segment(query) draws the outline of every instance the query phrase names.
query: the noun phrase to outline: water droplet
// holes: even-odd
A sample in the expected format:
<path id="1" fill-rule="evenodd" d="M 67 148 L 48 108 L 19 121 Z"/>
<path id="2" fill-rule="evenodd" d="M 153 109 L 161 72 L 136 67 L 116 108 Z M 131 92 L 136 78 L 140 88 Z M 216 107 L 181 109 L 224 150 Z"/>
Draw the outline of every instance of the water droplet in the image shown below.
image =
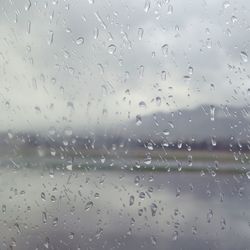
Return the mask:
<path id="1" fill-rule="evenodd" d="M 139 74 L 139 77 L 142 78 L 143 78 L 144 72 L 144 67 L 145 66 L 141 65 L 138 70 Z"/>
<path id="2" fill-rule="evenodd" d="M 212 136 L 211 140 L 212 146 L 216 146 L 217 142 L 216 144 L 216 137 L 214 136 Z"/>
<path id="3" fill-rule="evenodd" d="M 172 14 L 173 12 L 173 6 L 171 5 L 168 6 L 168 11 L 167 12 L 168 14 Z"/>
<path id="4" fill-rule="evenodd" d="M 54 226 L 57 226 L 58 224 L 58 217 L 55 217 L 52 222 L 53 227 Z"/>
<path id="5" fill-rule="evenodd" d="M 129 199 L 129 204 L 131 207 L 134 203 L 135 199 L 133 195 L 131 195 Z"/>
<path id="6" fill-rule="evenodd" d="M 49 176 L 50 178 L 54 178 L 54 168 L 50 168 L 49 172 Z"/>
<path id="7" fill-rule="evenodd" d="M 229 1 L 225 1 L 223 4 L 224 9 L 228 8 L 230 6 L 230 2 Z"/>
<path id="8" fill-rule="evenodd" d="M 236 23 L 238 20 L 236 16 L 232 16 L 231 19 L 232 23 Z"/>
<path id="9" fill-rule="evenodd" d="M 144 9 L 145 12 L 147 13 L 149 11 L 151 3 L 150 0 L 145 0 Z"/>
<path id="10" fill-rule="evenodd" d="M 183 143 L 180 139 L 179 141 L 178 139 L 177 146 L 180 150 L 182 147 L 182 143 Z"/>
<path id="11" fill-rule="evenodd" d="M 143 209 L 141 207 L 138 211 L 138 216 L 142 216 L 143 212 Z"/>
<path id="12" fill-rule="evenodd" d="M 186 82 L 190 82 L 191 78 L 191 76 L 189 75 L 184 75 L 183 77 Z"/>
<path id="13" fill-rule="evenodd" d="M 212 42 L 210 38 L 209 37 L 206 41 L 206 47 L 209 49 L 213 48 L 212 47 Z"/>
<path id="14" fill-rule="evenodd" d="M 140 192 L 139 194 L 139 198 L 143 200 L 144 198 L 145 200 L 145 193 L 144 192 Z"/>
<path id="15" fill-rule="evenodd" d="M 40 114 L 41 112 L 41 111 L 40 107 L 36 106 L 34 108 L 37 114 Z"/>
<path id="16" fill-rule="evenodd" d="M 134 182 L 138 187 L 140 181 L 140 177 L 138 176 L 136 176 Z"/>
<path id="17" fill-rule="evenodd" d="M 176 190 L 176 197 L 179 197 L 181 193 L 181 191 L 180 187 L 177 187 Z"/>
<path id="18" fill-rule="evenodd" d="M 105 74 L 104 73 L 104 68 L 102 64 L 98 64 L 98 68 L 101 75 Z"/>
<path id="19" fill-rule="evenodd" d="M 72 171 L 73 167 L 72 163 L 69 163 L 66 167 L 66 168 L 68 171 Z"/>
<path id="20" fill-rule="evenodd" d="M 153 149 L 154 151 L 153 143 L 149 142 L 147 145 L 147 148 L 152 151 Z"/>
<path id="21" fill-rule="evenodd" d="M 188 155 L 188 166 L 191 167 L 192 167 L 192 163 L 193 165 L 192 160 L 192 155 Z"/>
<path id="22" fill-rule="evenodd" d="M 157 240 L 155 236 L 151 236 L 150 239 L 151 239 L 151 243 L 154 245 L 158 244 L 157 243 Z"/>
<path id="23" fill-rule="evenodd" d="M 248 54 L 246 52 L 242 51 L 241 50 L 240 57 L 241 55 L 241 60 L 246 63 L 247 61 L 248 63 Z"/>
<path id="24" fill-rule="evenodd" d="M 99 193 L 95 193 L 94 196 L 96 199 L 100 198 L 100 194 Z"/>
<path id="25" fill-rule="evenodd" d="M 178 231 L 174 231 L 172 238 L 175 242 L 178 238 Z"/>
<path id="26" fill-rule="evenodd" d="M 228 29 L 230 28 L 226 29 L 226 33 L 230 38 L 232 35 L 232 33 L 230 29 Z"/>
<path id="27" fill-rule="evenodd" d="M 44 192 L 42 192 L 41 195 L 41 199 L 44 201 L 46 201 L 46 197 Z"/>
<path id="28" fill-rule="evenodd" d="M 14 225 L 16 229 L 18 234 L 22 233 L 21 232 L 21 231 L 20 227 L 18 223 L 14 223 L 16 224 Z"/>
<path id="29" fill-rule="evenodd" d="M 81 45 L 84 44 L 84 38 L 82 37 L 80 37 L 76 39 L 76 43 L 77 45 Z"/>
<path id="30" fill-rule="evenodd" d="M 28 0 L 25 5 L 25 11 L 29 11 L 29 10 L 31 7 L 31 2 L 32 1 Z"/>
<path id="31" fill-rule="evenodd" d="M 210 208 L 209 211 L 207 214 L 207 222 L 210 223 L 213 217 L 213 212 Z"/>
<path id="32" fill-rule="evenodd" d="M 161 105 L 161 97 L 157 96 L 156 99 L 156 105 L 159 106 Z"/>
<path id="33" fill-rule="evenodd" d="M 215 120 L 215 106 L 214 105 L 210 105 L 210 120 L 213 121 Z"/>
<path id="34" fill-rule="evenodd" d="M 246 174 L 247 177 L 250 181 L 250 171 L 247 171 Z"/>
<path id="35" fill-rule="evenodd" d="M 5 214 L 6 212 L 6 205 L 4 203 L 2 206 L 2 213 Z"/>
<path id="36" fill-rule="evenodd" d="M 94 4 L 94 0 L 88 0 L 89 4 Z"/>
<path id="37" fill-rule="evenodd" d="M 106 160 L 107 159 L 103 156 L 102 155 L 100 160 L 102 164 L 104 164 Z"/>
<path id="38" fill-rule="evenodd" d="M 220 222 L 221 230 L 224 230 L 226 226 L 226 222 L 225 218 L 222 218 Z"/>
<path id="39" fill-rule="evenodd" d="M 142 124 L 142 119 L 141 115 L 136 115 L 136 125 L 139 126 Z"/>
<path id="40" fill-rule="evenodd" d="M 8 134 L 7 132 L 8 136 L 8 138 L 11 139 L 13 139 L 14 136 L 11 130 L 8 130 Z"/>
<path id="41" fill-rule="evenodd" d="M 151 212 L 152 216 L 155 216 L 157 211 L 157 205 L 154 203 L 152 203 L 150 207 L 151 208 Z"/>
<path id="42" fill-rule="evenodd" d="M 51 201 L 54 202 L 56 201 L 56 198 L 53 194 L 50 198 Z"/>
<path id="43" fill-rule="evenodd" d="M 69 236 L 68 236 L 70 240 L 71 238 L 71 241 L 74 237 L 74 233 L 72 232 L 70 232 Z"/>
<path id="44" fill-rule="evenodd" d="M 47 220 L 47 216 L 46 212 L 42 212 L 42 222 L 46 224 Z"/>
<path id="45" fill-rule="evenodd" d="M 193 235 L 196 235 L 197 233 L 197 227 L 196 226 L 192 226 L 192 231 Z"/>
<path id="46" fill-rule="evenodd" d="M 147 165 L 151 164 L 152 159 L 150 155 L 149 155 L 144 159 L 144 163 Z"/>
<path id="47" fill-rule="evenodd" d="M 163 132 L 164 135 L 167 136 L 171 133 L 170 132 L 168 129 L 165 129 Z"/>
<path id="48" fill-rule="evenodd" d="M 162 71 L 161 74 L 161 79 L 162 81 L 166 81 L 166 71 Z"/>
<path id="49" fill-rule="evenodd" d="M 191 76 L 193 73 L 193 67 L 189 66 L 188 68 L 188 72 Z"/>
<path id="50" fill-rule="evenodd" d="M 49 249 L 50 245 L 50 242 L 48 237 L 47 236 L 44 243 L 44 247 L 47 249 Z"/>
<path id="51" fill-rule="evenodd" d="M 142 39 L 144 32 L 143 28 L 138 28 L 138 39 L 141 40 L 142 40 Z"/>
<path id="52" fill-rule="evenodd" d="M 140 108 L 141 108 L 145 109 L 147 106 L 145 102 L 144 101 L 140 101 L 142 102 L 138 102 L 140 103 L 138 104 Z"/>
<path id="53" fill-rule="evenodd" d="M 55 156 L 56 154 L 56 150 L 53 148 L 51 148 L 50 151 L 51 156 Z"/>
<path id="54" fill-rule="evenodd" d="M 30 34 L 31 30 L 31 23 L 30 19 L 27 23 L 27 34 Z"/>
<path id="55" fill-rule="evenodd" d="M 85 209 L 84 207 L 85 211 L 87 211 L 91 210 L 91 209 L 93 206 L 94 205 L 92 201 L 88 201 L 85 205 Z"/>
<path id="56" fill-rule="evenodd" d="M 16 241 L 12 236 L 10 244 L 10 249 L 14 249 L 12 248 L 16 247 Z"/>
<path id="57" fill-rule="evenodd" d="M 99 35 L 99 30 L 100 29 L 96 28 L 94 30 L 94 38 L 95 40 L 98 39 Z"/>
<path id="58" fill-rule="evenodd" d="M 50 30 L 48 36 L 48 45 L 51 45 L 53 43 L 54 39 L 54 32 Z"/>
<path id="59" fill-rule="evenodd" d="M 108 53 L 112 55 L 113 54 L 116 52 L 116 46 L 113 44 L 112 44 L 108 46 Z"/>
<path id="60" fill-rule="evenodd" d="M 165 44 L 161 47 L 163 56 L 165 56 L 165 58 L 168 54 L 168 44 Z"/>

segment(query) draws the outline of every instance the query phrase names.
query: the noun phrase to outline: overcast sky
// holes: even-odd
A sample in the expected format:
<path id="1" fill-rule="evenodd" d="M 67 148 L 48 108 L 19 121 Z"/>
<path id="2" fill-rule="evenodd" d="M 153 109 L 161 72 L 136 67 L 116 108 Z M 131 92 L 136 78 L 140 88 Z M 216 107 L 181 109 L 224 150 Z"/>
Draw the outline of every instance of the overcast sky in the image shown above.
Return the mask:
<path id="1" fill-rule="evenodd" d="M 44 1 L 0 0 L 0 130 L 45 130 L 52 126 L 60 128 L 69 126 L 75 129 L 102 126 L 135 120 L 135 116 L 160 111 L 170 111 L 183 108 L 190 108 L 206 103 L 212 104 L 243 105 L 249 104 L 250 92 L 250 80 L 248 55 L 250 48 L 250 5 L 248 1 L 184 0 L 141 0 L 74 0 L 70 1 L 56 0 Z"/>

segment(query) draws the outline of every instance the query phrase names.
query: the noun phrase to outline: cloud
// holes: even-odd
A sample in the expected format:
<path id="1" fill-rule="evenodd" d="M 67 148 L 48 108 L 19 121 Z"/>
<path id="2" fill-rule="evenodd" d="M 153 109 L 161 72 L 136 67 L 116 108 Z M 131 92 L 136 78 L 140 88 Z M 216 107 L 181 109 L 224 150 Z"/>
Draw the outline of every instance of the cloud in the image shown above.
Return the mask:
<path id="1" fill-rule="evenodd" d="M 249 76 L 247 69 L 249 63 L 242 60 L 240 53 L 249 51 L 249 16 L 244 1 L 231 2 L 219 1 L 178 1 L 172 2 L 161 0 L 151 2 L 148 12 L 144 10 L 145 1 L 96 1 L 92 5 L 87 1 L 64 2 L 58 1 L 32 3 L 29 8 L 29 1 L 7 2 L 3 4 L 0 25 L 3 37 L 0 41 L 1 54 L 0 59 L 1 71 L 0 103 L 2 130 L 10 128 L 17 130 L 44 130 L 51 126 L 63 127 L 70 126 L 76 129 L 107 125 L 126 121 L 129 117 L 159 111 L 166 111 L 208 103 L 236 105 L 246 105 Z M 142 109 L 139 104 L 143 100 L 147 105 L 147 109 Z M 168 49 L 163 53 L 163 45 Z M 161 106 L 157 101 L 161 100 Z"/>

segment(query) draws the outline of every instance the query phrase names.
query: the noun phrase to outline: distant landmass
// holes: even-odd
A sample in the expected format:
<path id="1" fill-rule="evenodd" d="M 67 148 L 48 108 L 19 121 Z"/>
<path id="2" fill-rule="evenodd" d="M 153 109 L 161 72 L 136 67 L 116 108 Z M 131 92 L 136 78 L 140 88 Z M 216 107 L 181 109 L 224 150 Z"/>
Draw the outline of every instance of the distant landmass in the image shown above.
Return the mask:
<path id="1" fill-rule="evenodd" d="M 127 148 L 131 148 L 135 147 L 146 148 L 155 147 L 153 148 L 186 149 L 191 146 L 193 150 L 203 150 L 246 151 L 250 151 L 250 107 L 244 107 L 216 106 L 210 105 L 205 105 L 192 109 L 180 110 L 169 113 L 160 112 L 143 116 L 138 115 L 129 121 L 122 124 L 118 124 L 105 130 L 101 128 L 97 131 L 94 131 L 76 134 L 70 130 L 58 131 L 53 129 L 47 133 L 40 133 L 16 132 L 8 131 L 0 133 L 0 154 L 6 154 L 10 152 L 17 154 L 20 152 L 30 152 L 31 155 L 34 152 L 46 151 L 50 152 L 59 151 L 63 153 L 80 154 L 88 150 L 108 149 L 124 151 Z"/>
<path id="2" fill-rule="evenodd" d="M 213 137 L 219 140 L 238 140 L 246 142 L 250 140 L 250 107 L 244 107 L 216 106 L 210 105 L 203 105 L 194 109 L 186 110 L 179 110 L 174 112 L 168 113 L 159 112 L 157 113 L 144 116 L 139 115 L 133 119 L 133 121 L 121 125 L 114 128 L 107 133 L 114 134 L 124 137 L 138 138 L 143 139 L 162 140 L 166 139 L 170 141 L 187 140 L 203 141 Z"/>

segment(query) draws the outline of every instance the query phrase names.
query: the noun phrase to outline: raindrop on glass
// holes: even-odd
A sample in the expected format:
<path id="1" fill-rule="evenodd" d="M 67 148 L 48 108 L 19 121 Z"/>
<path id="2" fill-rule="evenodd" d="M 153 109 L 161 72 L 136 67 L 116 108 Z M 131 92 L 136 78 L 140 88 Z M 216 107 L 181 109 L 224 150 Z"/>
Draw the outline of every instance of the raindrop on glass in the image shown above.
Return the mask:
<path id="1" fill-rule="evenodd" d="M 228 8 L 230 6 L 230 2 L 229 1 L 225 1 L 223 4 L 224 9 Z"/>
<path id="2" fill-rule="evenodd" d="M 143 35 L 144 31 L 142 28 L 138 28 L 138 39 L 141 40 L 142 40 Z"/>
<path id="3" fill-rule="evenodd" d="M 247 177 L 250 181 L 250 171 L 247 171 L 246 174 Z"/>
<path id="4" fill-rule="evenodd" d="M 138 105 L 140 106 L 138 107 L 145 109 L 147 106 L 145 102 L 144 101 L 140 101 Z"/>
<path id="5" fill-rule="evenodd" d="M 150 155 L 149 155 L 144 159 L 144 163 L 147 165 L 151 164 L 152 159 Z"/>
<path id="6" fill-rule="evenodd" d="M 178 238 L 178 231 L 174 231 L 172 238 L 175 242 Z"/>
<path id="7" fill-rule="evenodd" d="M 141 115 L 136 115 L 136 125 L 139 126 L 142 124 L 142 119 Z"/>
<path id="8" fill-rule="evenodd" d="M 77 37 L 76 44 L 78 45 L 82 45 L 84 42 L 84 38 L 83 37 L 79 37 L 78 39 Z"/>
<path id="9" fill-rule="evenodd" d="M 131 195 L 129 199 L 129 204 L 131 207 L 134 203 L 135 199 L 133 195 Z"/>
<path id="10" fill-rule="evenodd" d="M 29 10 L 31 7 L 31 2 L 32 1 L 28 0 L 25 5 L 25 11 L 29 11 Z"/>
<path id="11" fill-rule="evenodd" d="M 189 76 L 190 75 L 194 74 L 193 73 L 193 67 L 189 66 L 188 69 Z"/>
<path id="12" fill-rule="evenodd" d="M 168 6 L 168 11 L 167 12 L 168 14 L 172 14 L 173 12 L 173 6 L 171 5 Z"/>
<path id="13" fill-rule="evenodd" d="M 215 120 L 215 106 L 211 105 L 210 106 L 210 120 L 213 121 Z"/>
<path id="14" fill-rule="evenodd" d="M 91 209 L 93 206 L 94 205 L 92 201 L 88 201 L 85 205 L 84 210 L 85 208 L 85 212 L 86 211 L 92 210 Z"/>
<path id="15" fill-rule="evenodd" d="M 144 9 L 145 12 L 147 13 L 149 11 L 151 3 L 150 0 L 145 0 Z"/>
<path id="16" fill-rule="evenodd" d="M 108 46 L 108 53 L 112 55 L 113 54 L 116 52 L 116 46 L 113 44 L 112 44 Z"/>
<path id="17" fill-rule="evenodd" d="M 151 207 L 151 212 L 152 216 L 155 216 L 157 211 L 157 205 L 154 203 L 152 203 L 150 209 Z"/>
<path id="18" fill-rule="evenodd" d="M 50 30 L 48 36 L 48 45 L 51 45 L 53 43 L 54 39 L 54 32 Z"/>
<path id="19" fill-rule="evenodd" d="M 47 216 L 46 212 L 42 212 L 42 222 L 45 223 L 47 222 Z"/>
<path id="20" fill-rule="evenodd" d="M 168 44 L 164 44 L 161 48 L 163 56 L 165 56 L 165 58 L 168 54 Z"/>
<path id="21" fill-rule="evenodd" d="M 162 81 L 166 81 L 166 71 L 162 71 L 161 74 L 161 79 Z"/>
<path id="22" fill-rule="evenodd" d="M 209 211 L 207 214 L 207 222 L 210 223 L 213 217 L 213 212 L 210 208 Z"/>
<path id="23" fill-rule="evenodd" d="M 246 63 L 247 61 L 248 63 L 248 54 L 246 52 L 242 51 L 241 50 L 240 57 L 241 55 L 241 60 Z"/>
<path id="24" fill-rule="evenodd" d="M 144 67 L 145 66 L 141 65 L 138 70 L 139 74 L 139 77 L 142 78 L 143 78 L 144 72 Z"/>
<path id="25" fill-rule="evenodd" d="M 159 106 L 161 105 L 161 97 L 157 96 L 156 99 L 156 105 Z"/>
<path id="26" fill-rule="evenodd" d="M 209 49 L 213 48 L 212 47 L 212 42 L 210 38 L 209 37 L 206 41 L 206 47 Z"/>

